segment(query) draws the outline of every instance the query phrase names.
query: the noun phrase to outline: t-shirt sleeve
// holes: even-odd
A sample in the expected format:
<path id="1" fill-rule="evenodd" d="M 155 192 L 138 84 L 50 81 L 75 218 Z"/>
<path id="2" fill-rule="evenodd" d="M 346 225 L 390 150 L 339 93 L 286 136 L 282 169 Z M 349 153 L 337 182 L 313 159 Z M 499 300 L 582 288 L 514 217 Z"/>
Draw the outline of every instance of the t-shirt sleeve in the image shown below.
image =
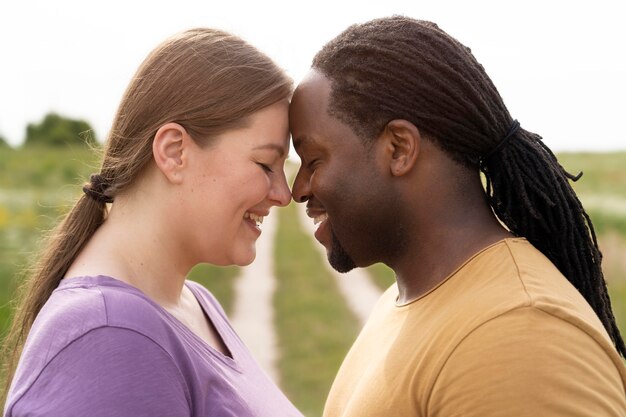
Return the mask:
<path id="1" fill-rule="evenodd" d="M 190 416 L 189 394 L 183 378 L 171 357 L 157 344 L 145 336 L 128 329 L 104 327 L 89 332 L 70 344 L 51 360 L 21 398 L 16 401 L 7 415 L 12 417 L 29 416 L 103 417 L 107 416 L 126 417 L 156 417 L 160 416 L 175 417 Z"/>
<path id="2" fill-rule="evenodd" d="M 435 417 L 556 416 L 606 416 L 626 416 L 626 399 L 624 387 L 618 367 L 623 365 L 612 359 L 601 343 L 573 324 L 534 308 L 525 308 L 510 312 L 486 323 L 474 331 L 461 342 L 446 362 L 433 386 L 427 407 L 427 415 Z"/>

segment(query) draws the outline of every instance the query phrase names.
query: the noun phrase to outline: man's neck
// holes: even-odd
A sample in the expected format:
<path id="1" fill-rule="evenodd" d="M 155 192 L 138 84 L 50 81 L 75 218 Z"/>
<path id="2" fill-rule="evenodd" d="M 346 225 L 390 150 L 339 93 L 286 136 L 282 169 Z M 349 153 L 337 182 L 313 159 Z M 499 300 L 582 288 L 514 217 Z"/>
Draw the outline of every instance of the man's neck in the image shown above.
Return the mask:
<path id="1" fill-rule="evenodd" d="M 398 303 L 405 304 L 420 297 L 438 285 L 448 277 L 472 256 L 486 247 L 501 240 L 513 235 L 500 225 L 487 206 L 477 207 L 470 211 L 467 206 L 456 209 L 442 208 L 435 219 L 415 225 L 415 229 L 411 233 L 411 240 L 403 252 L 391 266 L 395 270 L 399 291 Z"/>

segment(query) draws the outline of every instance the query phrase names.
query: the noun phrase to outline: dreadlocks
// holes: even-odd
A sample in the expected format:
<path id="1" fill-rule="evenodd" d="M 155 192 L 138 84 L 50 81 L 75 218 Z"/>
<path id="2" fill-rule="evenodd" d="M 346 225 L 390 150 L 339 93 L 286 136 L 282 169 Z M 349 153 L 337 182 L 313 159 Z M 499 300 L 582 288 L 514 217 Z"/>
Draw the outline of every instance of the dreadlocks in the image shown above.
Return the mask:
<path id="1" fill-rule="evenodd" d="M 519 127 L 512 119 L 500 95 L 483 68 L 467 48 L 432 23 L 399 16 L 394 16 L 350 27 L 324 47 L 313 60 L 313 67 L 330 79 L 332 84 L 330 112 L 348 125 L 367 142 L 376 138 L 388 122 L 394 119 L 406 119 L 459 163 L 483 172 L 486 178 L 487 199 L 497 217 L 516 235 L 524 237 L 547 256 L 585 298 L 599 317 L 620 354 L 626 357 L 626 347 L 615 322 L 601 267 L 601 255 L 592 224 L 569 182 L 580 178 L 566 172 L 539 136 Z M 506 146 L 498 146 L 506 135 Z"/>

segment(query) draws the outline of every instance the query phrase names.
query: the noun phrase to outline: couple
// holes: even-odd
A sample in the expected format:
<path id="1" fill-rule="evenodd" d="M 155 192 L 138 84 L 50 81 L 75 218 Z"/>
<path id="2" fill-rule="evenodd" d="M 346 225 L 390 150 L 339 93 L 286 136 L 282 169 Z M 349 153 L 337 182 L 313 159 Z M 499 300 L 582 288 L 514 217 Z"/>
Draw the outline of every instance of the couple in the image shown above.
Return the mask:
<path id="1" fill-rule="evenodd" d="M 219 304 L 206 289 L 184 278 L 197 263 L 246 265 L 253 261 L 260 223 L 271 207 L 306 202 L 308 215 L 321 224 L 315 236 L 326 247 L 330 264 L 340 272 L 382 261 L 394 269 L 398 283 L 384 293 L 339 371 L 326 404 L 324 416 L 626 416 L 624 344 L 615 323 L 600 266 L 601 259 L 592 226 L 568 181 L 576 179 L 564 171 L 538 135 L 525 130 L 510 116 L 494 85 L 468 48 L 431 23 L 395 16 L 349 27 L 315 55 L 311 72 L 293 93 L 291 80 L 267 57 L 237 37 L 217 30 L 196 29 L 174 36 L 155 49 L 142 64 L 123 97 L 106 144 L 101 170 L 84 188 L 85 192 L 51 237 L 30 280 L 8 340 L 13 357 L 7 358 L 11 383 L 4 416 L 297 416 L 301 415 L 262 372 L 229 324 Z M 289 134 L 302 163 L 290 192 L 282 169 L 289 150 Z"/>

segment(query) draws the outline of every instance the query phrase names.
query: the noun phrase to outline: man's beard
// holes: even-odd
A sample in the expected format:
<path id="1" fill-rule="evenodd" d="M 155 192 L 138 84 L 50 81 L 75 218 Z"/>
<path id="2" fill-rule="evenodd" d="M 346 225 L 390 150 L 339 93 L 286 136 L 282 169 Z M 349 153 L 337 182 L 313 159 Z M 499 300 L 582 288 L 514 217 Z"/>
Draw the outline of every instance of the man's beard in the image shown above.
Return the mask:
<path id="1" fill-rule="evenodd" d="M 357 267 L 355 263 L 348 253 L 345 250 L 339 241 L 331 227 L 331 236 L 332 240 L 331 245 L 331 249 L 328 255 L 328 260 L 331 266 L 336 270 L 341 273 L 349 272 L 351 270 Z"/>

